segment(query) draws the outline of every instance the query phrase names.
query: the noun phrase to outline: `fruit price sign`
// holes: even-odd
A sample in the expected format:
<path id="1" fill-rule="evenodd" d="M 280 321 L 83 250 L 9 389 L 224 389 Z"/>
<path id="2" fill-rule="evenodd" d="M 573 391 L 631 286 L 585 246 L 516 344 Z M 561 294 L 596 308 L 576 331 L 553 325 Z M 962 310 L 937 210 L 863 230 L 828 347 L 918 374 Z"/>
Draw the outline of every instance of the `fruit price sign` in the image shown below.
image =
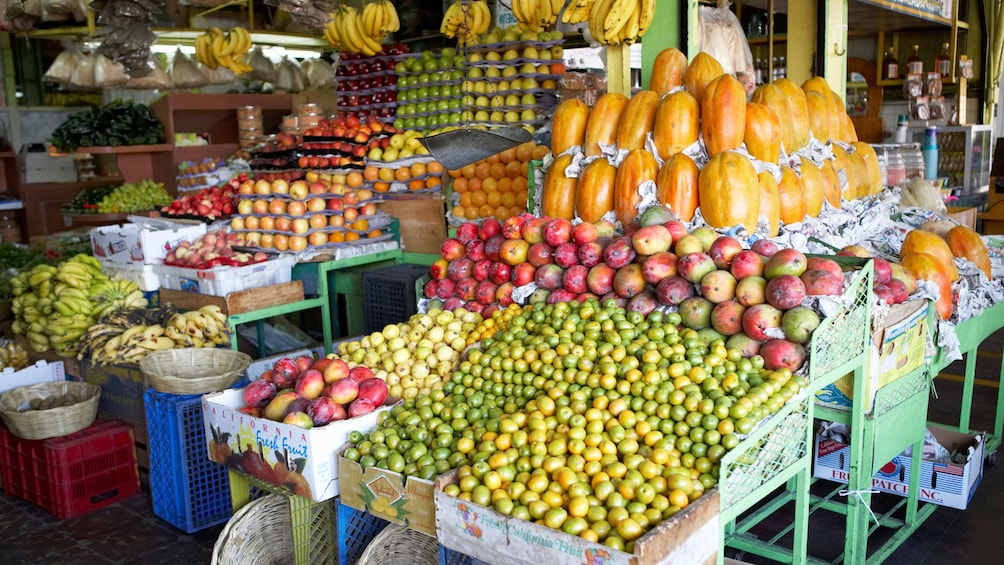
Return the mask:
<path id="1" fill-rule="evenodd" d="M 347 442 L 351 431 L 368 431 L 376 425 L 380 413 L 390 409 L 398 399 L 389 400 L 380 408 L 367 414 L 310 429 L 251 416 L 238 410 L 245 405 L 242 390 L 232 389 L 203 397 L 203 403 L 209 458 L 249 475 L 317 501 L 324 501 L 339 494 L 336 454 Z"/>

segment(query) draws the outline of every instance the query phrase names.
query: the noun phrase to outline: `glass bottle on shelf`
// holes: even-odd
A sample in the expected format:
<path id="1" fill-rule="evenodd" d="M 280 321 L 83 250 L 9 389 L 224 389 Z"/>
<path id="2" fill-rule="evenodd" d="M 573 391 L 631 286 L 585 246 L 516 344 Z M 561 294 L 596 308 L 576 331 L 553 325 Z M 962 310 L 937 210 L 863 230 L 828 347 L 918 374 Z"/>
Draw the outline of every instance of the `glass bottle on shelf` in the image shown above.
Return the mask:
<path id="1" fill-rule="evenodd" d="M 779 64 L 778 78 L 786 78 L 787 75 L 785 57 L 781 56 L 779 59 L 780 65 Z"/>
<path id="2" fill-rule="evenodd" d="M 899 63 L 894 54 L 893 46 L 890 46 L 885 55 L 883 62 L 883 70 L 882 75 L 884 80 L 894 80 L 899 78 Z"/>
<path id="3" fill-rule="evenodd" d="M 940 73 L 942 77 L 948 77 L 951 72 L 951 61 L 949 49 L 950 47 L 948 42 L 943 43 L 941 53 L 935 58 L 935 70 Z"/>
<path id="4" fill-rule="evenodd" d="M 907 72 L 910 74 L 923 74 L 923 60 L 919 54 L 919 45 L 915 44 L 913 47 L 913 53 L 907 60 Z"/>

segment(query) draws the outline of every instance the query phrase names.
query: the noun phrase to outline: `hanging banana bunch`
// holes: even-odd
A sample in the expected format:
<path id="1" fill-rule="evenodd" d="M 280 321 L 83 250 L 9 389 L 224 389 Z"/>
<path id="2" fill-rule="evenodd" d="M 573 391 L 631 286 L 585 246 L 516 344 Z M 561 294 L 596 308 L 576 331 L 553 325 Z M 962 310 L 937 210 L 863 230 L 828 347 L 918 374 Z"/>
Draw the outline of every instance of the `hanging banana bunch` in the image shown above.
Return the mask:
<path id="1" fill-rule="evenodd" d="M 400 22 L 394 5 L 388 0 L 378 0 L 366 4 L 361 12 L 352 6 L 341 6 L 337 11 L 329 13 L 330 20 L 325 25 L 323 35 L 330 45 L 338 49 L 370 56 L 378 54 L 382 49 L 381 44 L 387 34 L 397 32 L 400 28 Z"/>
<path id="2" fill-rule="evenodd" d="M 486 32 L 490 26 L 492 21 L 491 13 L 487 3 L 483 0 L 473 0 L 469 2 L 457 0 L 446 11 L 441 25 L 440 32 L 447 37 L 452 38 L 457 37 L 461 45 L 471 45 L 477 43 L 478 36 Z"/>
<path id="3" fill-rule="evenodd" d="M 562 23 L 574 25 L 589 21 L 590 12 L 593 5 L 596 0 L 572 0 L 561 15 L 561 19 Z"/>
<path id="4" fill-rule="evenodd" d="M 552 26 L 556 23 L 558 16 L 565 4 L 565 0 L 512 0 L 512 10 L 518 25 L 522 31 L 540 32 Z"/>
<path id="5" fill-rule="evenodd" d="M 207 32 L 196 37 L 195 43 L 197 60 L 209 69 L 214 70 L 221 66 L 226 67 L 238 75 L 251 71 L 251 67 L 244 62 L 244 57 L 248 52 L 252 45 L 251 37 L 247 29 L 240 27 L 235 27 L 224 33 L 220 28 L 212 28 Z"/>
<path id="6" fill-rule="evenodd" d="M 588 18 L 590 32 L 595 40 L 604 45 L 617 45 L 634 43 L 646 33 L 652 22 L 655 10 L 656 0 L 591 0 Z M 577 23 L 571 19 L 579 17 L 578 8 L 572 8 L 573 13 L 568 23 Z"/>

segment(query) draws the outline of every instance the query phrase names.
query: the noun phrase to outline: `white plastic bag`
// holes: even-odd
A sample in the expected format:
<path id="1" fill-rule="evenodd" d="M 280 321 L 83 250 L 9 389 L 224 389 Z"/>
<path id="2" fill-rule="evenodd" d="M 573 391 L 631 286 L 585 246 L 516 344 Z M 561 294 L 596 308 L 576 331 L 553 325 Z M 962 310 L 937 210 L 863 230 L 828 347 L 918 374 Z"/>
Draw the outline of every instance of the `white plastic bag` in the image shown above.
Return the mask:
<path id="1" fill-rule="evenodd" d="M 70 84 L 84 88 L 94 88 L 95 76 L 95 57 L 92 55 L 85 55 L 80 57 L 76 67 L 73 70 L 70 80 Z"/>
<path id="2" fill-rule="evenodd" d="M 74 45 L 66 49 L 58 55 L 53 63 L 42 78 L 46 81 L 57 84 L 70 84 L 73 73 L 83 56 L 78 47 Z"/>
<path id="3" fill-rule="evenodd" d="M 301 64 L 301 68 L 306 78 L 307 88 L 312 89 L 319 89 L 333 87 L 338 83 L 335 74 L 335 68 L 329 63 L 322 59 L 305 59 Z"/>
<path id="4" fill-rule="evenodd" d="M 171 70 L 172 87 L 178 89 L 183 89 L 198 88 L 206 85 L 208 81 L 205 74 L 194 61 L 178 49 L 174 55 Z"/>
<path id="5" fill-rule="evenodd" d="M 750 94 L 755 87 L 755 70 L 752 56 L 746 36 L 738 19 L 729 9 L 729 1 L 720 1 L 717 8 L 702 5 L 699 10 L 700 28 L 700 49 L 712 56 L 721 64 L 724 71 L 737 77 Z"/>
<path id="6" fill-rule="evenodd" d="M 252 67 L 249 78 L 266 82 L 273 83 L 277 80 L 275 64 L 263 54 L 261 48 L 257 47 L 249 52 L 245 62 Z"/>
<path id="7" fill-rule="evenodd" d="M 113 88 L 125 84 L 129 79 L 123 67 L 119 64 L 102 55 L 95 55 L 94 72 L 94 86 L 101 88 Z"/>

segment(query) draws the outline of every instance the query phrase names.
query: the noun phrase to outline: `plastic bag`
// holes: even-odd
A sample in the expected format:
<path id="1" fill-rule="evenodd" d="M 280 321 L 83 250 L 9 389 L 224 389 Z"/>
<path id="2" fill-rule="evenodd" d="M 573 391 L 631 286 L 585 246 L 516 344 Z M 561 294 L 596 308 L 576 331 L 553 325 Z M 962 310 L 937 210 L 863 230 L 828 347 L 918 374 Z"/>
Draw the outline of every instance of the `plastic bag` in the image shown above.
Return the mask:
<path id="1" fill-rule="evenodd" d="M 199 88 L 206 85 L 208 81 L 205 74 L 194 61 L 178 49 L 174 55 L 171 70 L 172 88 L 181 89 Z"/>
<path id="2" fill-rule="evenodd" d="M 129 78 L 122 66 L 114 62 L 102 55 L 95 55 L 94 72 L 94 86 L 101 88 L 111 88 L 119 86 L 127 82 Z"/>
<path id="3" fill-rule="evenodd" d="M 260 47 L 256 47 L 249 53 L 245 62 L 252 67 L 249 78 L 266 82 L 273 83 L 276 81 L 276 68 L 273 62 L 265 56 Z"/>
<path id="4" fill-rule="evenodd" d="M 94 88 L 95 76 L 94 72 L 95 58 L 93 55 L 85 55 L 80 57 L 76 67 L 73 70 L 70 80 L 70 84 L 84 88 Z"/>
<path id="5" fill-rule="evenodd" d="M 214 70 L 206 68 L 203 68 L 208 80 L 209 84 L 214 84 L 218 85 L 234 83 L 237 79 L 237 75 L 233 71 L 221 65 Z"/>
<path id="6" fill-rule="evenodd" d="M 305 89 L 305 79 L 304 74 L 299 65 L 284 57 L 282 61 L 277 65 L 276 73 L 275 88 L 290 92 L 299 92 Z"/>
<path id="7" fill-rule="evenodd" d="M 71 82 L 72 76 L 80 61 L 83 56 L 78 47 L 74 45 L 60 53 L 42 78 L 46 81 L 57 84 L 67 84 Z"/>
<path id="8" fill-rule="evenodd" d="M 335 74 L 335 68 L 325 60 L 321 59 L 306 59 L 300 64 L 306 79 L 308 89 L 334 88 L 337 84 L 337 80 Z"/>
<path id="9" fill-rule="evenodd" d="M 81 3 L 77 0 L 40 0 L 42 11 L 41 20 L 48 22 L 59 22 L 78 19 L 78 15 L 86 15 L 86 5 L 81 11 Z"/>
<path id="10" fill-rule="evenodd" d="M 171 79 L 166 69 L 167 65 L 166 58 L 160 59 L 164 54 L 158 54 L 158 60 L 154 60 L 154 66 L 153 70 L 149 75 L 141 77 L 132 77 L 123 86 L 123 88 L 134 89 L 161 90 L 168 90 L 172 87 Z"/>
<path id="11" fill-rule="evenodd" d="M 945 203 L 940 193 L 930 181 L 918 178 L 912 179 L 903 186 L 900 202 L 900 207 L 914 207 L 923 208 L 937 212 L 945 213 L 947 210 Z"/>
<path id="12" fill-rule="evenodd" d="M 700 49 L 712 56 L 722 65 L 724 72 L 735 75 L 750 94 L 755 87 L 755 69 L 752 56 L 746 36 L 738 19 L 728 8 L 730 2 L 722 1 L 717 8 L 702 5 L 699 10 L 700 28 Z"/>

